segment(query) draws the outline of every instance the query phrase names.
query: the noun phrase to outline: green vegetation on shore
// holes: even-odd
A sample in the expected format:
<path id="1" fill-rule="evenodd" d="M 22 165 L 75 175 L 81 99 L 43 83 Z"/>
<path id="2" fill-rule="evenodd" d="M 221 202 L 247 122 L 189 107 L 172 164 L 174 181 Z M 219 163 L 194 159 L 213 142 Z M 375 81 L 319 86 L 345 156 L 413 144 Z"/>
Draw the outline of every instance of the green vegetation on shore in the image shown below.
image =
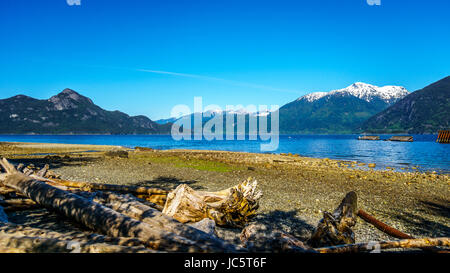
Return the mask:
<path id="1" fill-rule="evenodd" d="M 237 170 L 244 169 L 241 167 L 233 166 L 225 163 L 200 159 L 192 158 L 185 159 L 175 156 L 163 156 L 161 155 L 155 156 L 151 154 L 144 154 L 138 155 L 134 158 L 138 160 L 144 160 L 148 161 L 152 163 L 169 164 L 175 167 L 184 168 L 189 168 L 206 171 L 221 172 L 229 172 Z"/>

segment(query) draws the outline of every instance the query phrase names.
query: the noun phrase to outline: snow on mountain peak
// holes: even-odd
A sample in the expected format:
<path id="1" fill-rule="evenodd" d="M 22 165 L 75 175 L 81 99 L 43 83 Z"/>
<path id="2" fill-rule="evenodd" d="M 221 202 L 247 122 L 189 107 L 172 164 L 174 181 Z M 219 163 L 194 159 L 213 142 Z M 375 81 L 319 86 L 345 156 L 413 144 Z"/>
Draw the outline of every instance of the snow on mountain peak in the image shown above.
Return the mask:
<path id="1" fill-rule="evenodd" d="M 309 102 L 312 102 L 321 98 L 327 95 L 329 93 L 327 92 L 315 92 L 306 95 L 298 99 L 299 100 L 305 99 L 306 100 Z"/>
<path id="2" fill-rule="evenodd" d="M 373 85 L 361 82 L 357 82 L 345 88 L 331 91 L 329 92 L 316 92 L 308 94 L 298 99 L 299 100 L 307 100 L 309 103 L 327 96 L 338 95 L 351 95 L 370 102 L 376 97 L 388 103 L 390 103 L 407 95 L 408 91 L 404 87 L 398 86 L 386 86 L 380 87 Z"/>

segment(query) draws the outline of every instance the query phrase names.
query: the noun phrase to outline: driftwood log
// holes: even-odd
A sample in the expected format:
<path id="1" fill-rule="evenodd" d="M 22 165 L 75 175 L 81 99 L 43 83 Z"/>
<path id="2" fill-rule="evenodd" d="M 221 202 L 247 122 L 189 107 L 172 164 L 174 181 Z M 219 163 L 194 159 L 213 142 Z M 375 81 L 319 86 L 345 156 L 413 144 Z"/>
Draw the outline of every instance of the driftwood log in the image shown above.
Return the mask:
<path id="1" fill-rule="evenodd" d="M 96 192 L 92 197 L 94 201 L 98 202 L 119 208 L 126 208 L 128 209 L 123 211 L 131 210 L 136 214 L 131 217 L 140 217 L 143 212 L 141 211 L 148 209 L 148 207 L 155 209 L 161 212 L 163 208 L 157 204 L 138 198 L 133 195 L 129 194 L 118 194 L 114 192 Z"/>
<path id="2" fill-rule="evenodd" d="M 190 239 L 203 246 L 209 246 L 213 249 L 221 249 L 230 251 L 233 250 L 237 250 L 236 247 L 212 235 L 191 226 L 183 224 L 171 217 L 165 215 L 156 209 L 142 203 L 135 197 L 131 195 L 120 195 L 113 193 L 101 193 L 92 199 L 95 201 L 109 207 L 123 214 L 138 220 L 158 229 L 162 228 L 177 235 Z"/>
<path id="3" fill-rule="evenodd" d="M 357 214 L 357 215 L 365 221 L 371 224 L 381 231 L 387 234 L 396 238 L 403 239 L 414 239 L 414 237 L 404 233 L 392 227 L 391 227 L 384 223 L 378 220 L 363 210 L 360 209 Z"/>
<path id="4" fill-rule="evenodd" d="M 268 226 L 261 224 L 250 224 L 243 229 L 240 235 L 240 239 L 243 244 L 249 251 L 254 252 L 285 252 L 308 253 L 312 253 L 316 251 L 310 247 L 303 242 L 292 236 L 281 231 L 277 230 L 271 230 Z"/>
<path id="5" fill-rule="evenodd" d="M 0 205 L 7 207 L 10 206 L 24 206 L 22 205 L 29 206 L 35 206 L 39 205 L 35 202 L 29 199 L 9 199 L 5 200 L 0 200 Z"/>
<path id="6" fill-rule="evenodd" d="M 64 234 L 54 231 L 17 225 L 10 223 L 0 222 L 0 249 L 4 252 L 33 252 L 37 253 L 42 252 L 71 252 L 78 249 L 80 253 L 108 253 L 112 252 L 139 253 L 143 252 L 145 253 L 156 252 L 146 248 L 142 242 L 133 238 L 109 237 L 97 234 L 88 234 L 80 232 L 72 232 L 69 234 Z"/>
<path id="7" fill-rule="evenodd" d="M 5 158 L 1 163 L 2 167 L 6 170 L 7 174 L 0 179 L 4 185 L 14 189 L 20 192 L 42 206 L 57 212 L 84 225 L 89 228 L 114 237 L 132 237 L 140 239 L 149 247 L 158 250 L 169 251 L 192 252 L 216 252 L 233 251 L 236 249 L 226 248 L 215 248 L 208 245 L 204 246 L 196 243 L 196 242 L 167 231 L 163 228 L 157 228 L 146 223 L 141 222 L 99 204 L 77 195 L 58 189 L 38 180 L 28 177 L 23 174 L 17 172 L 14 167 Z"/>
<path id="8" fill-rule="evenodd" d="M 78 188 L 84 191 L 90 191 L 88 192 L 97 191 L 112 191 L 124 193 L 131 193 L 141 198 L 154 203 L 164 206 L 167 196 L 168 192 L 164 190 L 154 188 L 139 186 L 118 185 L 112 184 L 107 184 L 93 183 L 73 181 L 64 180 L 60 179 L 53 178 L 48 182 L 52 182 L 71 188 Z"/>
<path id="9" fill-rule="evenodd" d="M 446 237 L 441 238 L 430 238 L 412 239 L 408 239 L 393 241 L 388 241 L 374 242 L 353 244 L 343 245 L 329 246 L 331 247 L 316 248 L 315 250 L 321 253 L 353 253 L 371 251 L 384 249 L 403 248 L 405 249 L 410 248 L 422 248 L 440 246 L 450 247 L 450 238 Z"/>
<path id="10" fill-rule="evenodd" d="M 48 164 L 44 164 L 46 165 L 40 170 L 36 173 L 36 175 L 41 177 L 45 177 L 47 173 L 49 170 L 49 166 Z"/>
<path id="11" fill-rule="evenodd" d="M 11 195 L 16 196 L 15 191 L 12 189 L 5 187 L 0 186 L 0 195 L 5 197 Z"/>
<path id="12" fill-rule="evenodd" d="M 100 234 L 72 231 L 67 234 L 65 234 L 50 230 L 18 225 L 2 222 L 4 223 L 0 223 L 0 235 L 18 236 L 39 237 L 49 238 L 68 241 L 73 240 L 81 242 L 92 243 L 102 243 L 123 246 L 133 246 L 144 247 L 144 243 L 136 238 L 122 237 L 113 237 L 105 236 Z"/>
<path id="13" fill-rule="evenodd" d="M 166 195 L 168 192 L 164 190 L 160 189 L 153 188 L 140 186 L 133 186 L 123 185 L 107 184 L 93 183 L 83 182 L 71 181 L 59 179 L 51 179 L 55 182 L 69 187 L 80 188 L 86 188 L 90 191 L 95 190 L 110 191 L 125 192 L 137 194 L 151 194 Z"/>
<path id="14" fill-rule="evenodd" d="M 96 243 L 80 242 L 72 240 L 62 240 L 51 238 L 40 237 L 18 236 L 0 234 L 0 250 L 5 253 L 11 252 L 16 253 L 67 253 L 71 252 L 78 253 L 115 253 L 119 252 L 124 253 L 155 253 L 155 251 L 142 247 L 113 245 L 102 243 Z"/>
<path id="15" fill-rule="evenodd" d="M 365 210 L 360 209 L 357 214 L 359 217 L 368 223 L 372 224 L 375 227 L 381 231 L 393 237 L 400 239 L 414 239 L 416 238 L 412 236 L 402 232 L 378 220 L 373 216 L 364 211 Z M 427 248 L 422 248 L 423 250 L 438 253 L 449 253 L 449 251 L 433 247 L 425 247 Z"/>
<path id="16" fill-rule="evenodd" d="M 256 180 L 248 179 L 234 187 L 217 192 L 212 192 L 196 191 L 184 184 L 180 185 L 173 191 L 168 194 L 163 213 L 174 218 L 183 223 L 188 223 L 197 222 L 205 218 L 213 219 L 217 225 L 221 226 L 236 227 L 243 227 L 254 216 L 259 206 L 258 202 L 262 195 L 262 193 L 258 188 Z"/>
<path id="17" fill-rule="evenodd" d="M 5 200 L 0 200 L 0 206 L 4 206 L 3 207 L 4 212 L 10 212 L 27 210 L 31 210 L 40 209 L 41 207 L 40 205 L 29 199 L 7 199 Z"/>
<path id="18" fill-rule="evenodd" d="M 212 236 L 217 236 L 216 227 L 215 221 L 211 219 L 207 218 L 204 219 L 198 222 L 192 223 L 188 223 L 187 225 L 199 230 L 200 230 Z"/>
<path id="19" fill-rule="evenodd" d="M 168 191 L 160 189 L 148 187 L 110 184 L 105 184 L 85 182 L 64 180 L 59 178 L 60 177 L 49 170 L 49 165 L 47 164 L 40 170 L 36 172 L 26 167 L 24 169 L 23 164 L 19 164 L 22 173 L 26 175 L 64 190 L 77 189 L 88 192 L 99 191 L 112 191 L 124 193 L 130 193 L 138 197 L 159 205 L 164 206 Z"/>
<path id="20" fill-rule="evenodd" d="M 355 242 L 355 237 L 352 228 L 356 223 L 357 197 L 356 193 L 352 191 L 348 193 L 333 213 L 325 212 L 323 214 L 323 218 L 319 223 L 309 240 L 308 244 L 313 247 L 331 246 L 345 244 L 351 244 Z"/>

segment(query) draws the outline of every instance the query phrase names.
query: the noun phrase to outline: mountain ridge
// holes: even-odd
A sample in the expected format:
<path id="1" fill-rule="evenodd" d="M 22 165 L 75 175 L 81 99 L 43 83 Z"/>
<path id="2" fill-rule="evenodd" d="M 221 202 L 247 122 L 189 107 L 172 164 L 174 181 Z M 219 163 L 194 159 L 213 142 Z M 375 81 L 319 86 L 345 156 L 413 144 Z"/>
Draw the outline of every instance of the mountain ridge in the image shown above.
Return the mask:
<path id="1" fill-rule="evenodd" d="M 327 92 L 314 92 L 303 96 L 281 107 L 279 111 L 280 125 L 280 132 L 283 134 L 342 134 L 359 133 L 358 127 L 367 119 L 385 109 L 409 93 L 404 87 L 389 85 L 381 87 L 360 82 L 356 82 L 348 87 Z"/>
<path id="2" fill-rule="evenodd" d="M 417 91 L 410 93 L 403 87 L 390 85 L 380 87 L 360 82 L 355 83 L 345 88 L 333 90 L 326 92 L 313 92 L 288 103 L 279 108 L 280 126 L 280 134 L 338 134 L 367 132 L 372 133 L 435 133 L 439 129 L 449 128 L 450 90 L 450 75 Z M 170 134 L 172 124 L 180 118 L 172 118 L 154 121 L 143 115 L 131 116 L 119 111 L 108 111 L 94 104 L 92 100 L 67 87 L 61 92 L 45 100 L 37 99 L 21 94 L 5 99 L 0 100 L 0 133 L 7 134 Z M 245 117 L 246 127 L 251 116 L 268 116 L 269 128 L 273 112 L 249 112 L 244 109 L 240 109 L 220 112 Z M 218 111 L 213 109 L 205 112 L 204 123 L 216 115 Z M 406 126 L 404 122 L 410 120 L 412 123 Z"/>
<path id="3" fill-rule="evenodd" d="M 367 119 L 383 110 L 405 96 L 410 93 L 404 87 L 389 85 L 381 87 L 360 82 L 356 82 L 348 87 L 327 92 L 314 92 L 303 96 L 291 102 L 284 105 L 279 109 L 280 128 L 280 133 L 285 134 L 307 134 L 352 133 L 358 132 L 358 126 Z M 255 116 L 266 115 L 266 113 L 250 113 L 237 110 L 229 112 L 238 115 L 244 115 L 247 121 L 250 116 Z M 165 120 L 160 120 L 157 122 L 176 122 L 178 118 L 170 118 Z M 205 111 L 204 114 L 206 114 L 218 111 Z M 204 118 L 203 123 L 209 120 L 209 118 Z M 271 113 L 268 118 L 270 123 Z M 222 113 L 227 113 L 227 111 L 222 111 Z"/>
<path id="4" fill-rule="evenodd" d="M 437 133 L 438 130 L 450 129 L 450 76 L 448 76 L 410 94 L 388 108 L 372 117 L 362 124 L 361 130 L 370 133 L 417 133 L 421 134 L 428 133 Z"/>
<path id="5" fill-rule="evenodd" d="M 46 100 L 41 100 L 23 95 L 19 95 L 0 100 L 0 133 L 7 134 L 115 134 L 170 134 L 170 125 L 159 125 L 148 118 L 144 116 L 130 116 L 119 111 L 108 111 L 96 105 L 90 98 L 83 96 L 72 89 L 66 88 L 61 92 L 54 96 Z"/>
<path id="6" fill-rule="evenodd" d="M 280 132 L 284 134 L 345 134 L 358 132 L 358 127 L 367 119 L 383 110 L 408 94 L 408 92 L 404 87 L 391 85 L 380 87 L 360 82 L 356 82 L 348 87 L 327 92 L 314 92 L 301 97 L 281 107 L 279 111 L 280 125 Z"/>

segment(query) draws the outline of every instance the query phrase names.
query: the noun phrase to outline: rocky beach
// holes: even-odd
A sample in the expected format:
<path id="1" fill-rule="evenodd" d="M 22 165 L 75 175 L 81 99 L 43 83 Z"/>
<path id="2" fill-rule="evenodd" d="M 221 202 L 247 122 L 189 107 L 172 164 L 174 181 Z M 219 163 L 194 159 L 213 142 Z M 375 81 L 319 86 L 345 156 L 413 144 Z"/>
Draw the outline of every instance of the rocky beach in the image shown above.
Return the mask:
<path id="1" fill-rule="evenodd" d="M 305 241 L 326 211 L 332 212 L 348 192 L 355 191 L 358 197 L 358 208 L 365 210 L 385 223 L 415 237 L 450 237 L 450 182 L 449 175 L 432 172 L 407 171 L 390 168 L 374 170 L 373 165 L 350 161 L 310 158 L 292 154 L 267 154 L 200 150 L 157 150 L 146 148 L 130 149 L 116 146 L 56 144 L 17 143 L 0 143 L 0 155 L 15 164 L 22 163 L 38 170 L 48 164 L 53 172 L 67 180 L 114 184 L 147 186 L 169 190 L 174 190 L 179 184 L 185 184 L 196 190 L 217 191 L 231 187 L 250 177 L 256 179 L 263 193 L 257 215 L 253 220 L 257 223 L 262 223 L 274 229 L 278 229 Z M 8 217 L 13 223 L 40 228 L 47 228 L 67 233 L 78 230 L 82 228 L 72 224 L 62 217 L 43 209 L 8 213 Z M 380 231 L 359 218 L 354 230 L 357 242 L 363 242 L 395 239 Z M 240 229 L 234 229 L 215 227 L 219 237 L 235 243 L 239 242 Z"/>

